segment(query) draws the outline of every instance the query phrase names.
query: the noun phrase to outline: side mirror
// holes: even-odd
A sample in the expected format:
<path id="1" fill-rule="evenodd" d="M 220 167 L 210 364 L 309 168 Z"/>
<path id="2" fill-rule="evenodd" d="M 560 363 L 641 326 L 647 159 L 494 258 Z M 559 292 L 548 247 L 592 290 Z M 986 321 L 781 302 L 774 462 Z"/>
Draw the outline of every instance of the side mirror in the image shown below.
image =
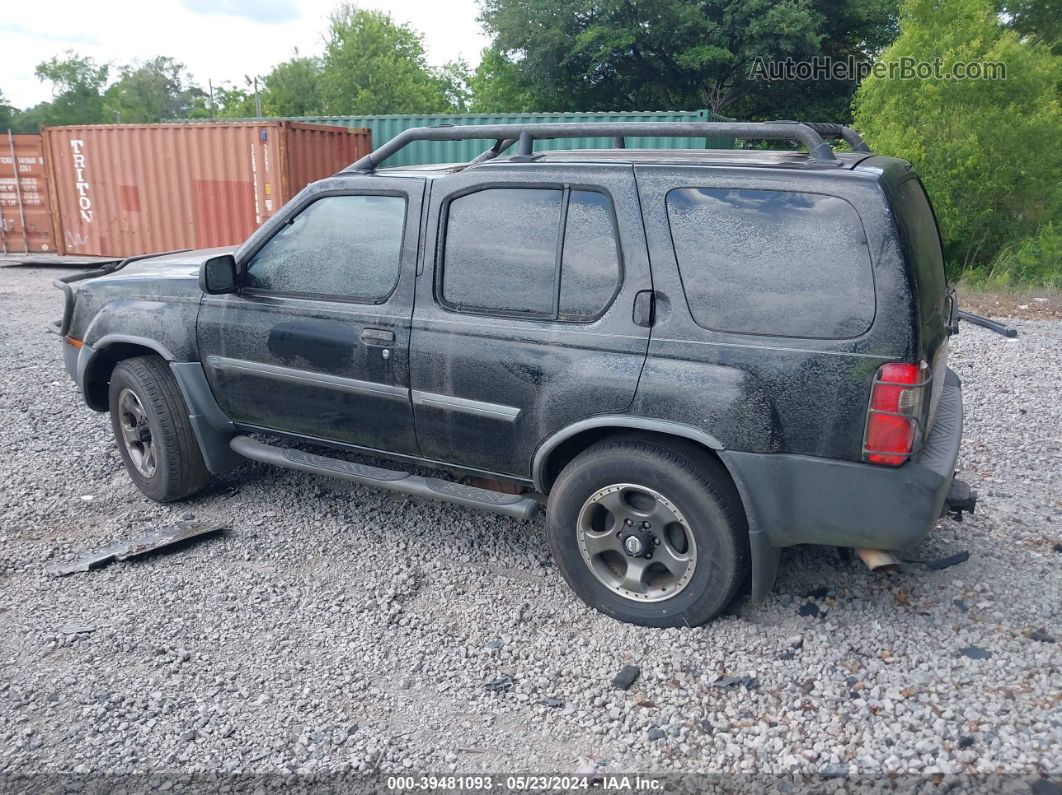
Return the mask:
<path id="1" fill-rule="evenodd" d="M 204 293 L 213 295 L 231 293 L 235 292 L 238 288 L 238 272 L 235 258 L 229 254 L 213 257 L 205 261 L 201 268 L 199 279 L 199 286 Z"/>

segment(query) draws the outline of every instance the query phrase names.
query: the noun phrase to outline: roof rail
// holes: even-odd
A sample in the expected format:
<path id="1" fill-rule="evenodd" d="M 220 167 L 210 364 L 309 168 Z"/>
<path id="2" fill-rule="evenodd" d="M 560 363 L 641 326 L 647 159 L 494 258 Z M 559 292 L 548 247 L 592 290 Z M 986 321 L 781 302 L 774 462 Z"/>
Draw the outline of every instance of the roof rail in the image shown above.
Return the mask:
<path id="1" fill-rule="evenodd" d="M 801 124 L 812 129 L 824 138 L 843 139 L 851 148 L 853 152 L 873 154 L 872 151 L 858 132 L 851 128 L 838 123 L 822 122 L 797 122 L 785 120 L 780 120 L 776 123 L 795 124 Z"/>
<path id="2" fill-rule="evenodd" d="M 519 143 L 518 156 L 532 157 L 534 140 L 585 137 L 610 137 L 618 141 L 625 137 L 681 137 L 696 138 L 712 136 L 725 136 L 749 140 L 789 140 L 802 142 L 809 151 L 809 165 L 837 165 L 838 161 L 831 148 L 813 125 L 784 121 L 782 122 L 607 122 L 438 126 L 407 129 L 347 167 L 343 172 L 370 172 L 394 154 L 415 141 L 449 141 L 477 139 L 496 139 L 496 144 L 476 158 L 477 162 L 494 158 L 515 141 Z"/>

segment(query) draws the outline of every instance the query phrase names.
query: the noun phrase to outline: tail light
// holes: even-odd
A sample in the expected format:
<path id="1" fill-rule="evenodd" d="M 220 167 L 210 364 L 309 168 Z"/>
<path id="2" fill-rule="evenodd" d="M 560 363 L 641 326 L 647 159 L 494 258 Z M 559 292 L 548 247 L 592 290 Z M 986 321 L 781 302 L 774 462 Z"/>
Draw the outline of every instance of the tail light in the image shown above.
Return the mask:
<path id="1" fill-rule="evenodd" d="M 868 412 L 864 445 L 864 459 L 871 463 L 892 466 L 902 465 L 912 453 L 922 425 L 924 396 L 929 380 L 927 366 L 908 363 L 888 363 L 879 368 L 873 383 Z"/>

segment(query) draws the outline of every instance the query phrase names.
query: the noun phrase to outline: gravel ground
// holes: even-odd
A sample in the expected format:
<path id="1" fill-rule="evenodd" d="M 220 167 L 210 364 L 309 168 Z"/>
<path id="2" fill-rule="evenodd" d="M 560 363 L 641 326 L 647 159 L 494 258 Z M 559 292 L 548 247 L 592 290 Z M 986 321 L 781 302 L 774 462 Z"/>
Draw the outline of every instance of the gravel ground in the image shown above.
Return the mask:
<path id="1" fill-rule="evenodd" d="M 566 587 L 550 558 L 541 521 L 522 522 L 249 463 L 218 481 L 202 496 L 174 506 L 151 504 L 136 491 L 121 466 L 106 417 L 87 410 L 62 367 L 58 339 L 44 327 L 60 314 L 61 294 L 49 286 L 57 269 L 6 268 L 0 274 L 0 772 L 442 773 L 451 771 L 803 773 L 860 776 L 1001 774 L 1017 784 L 1061 773 L 1060 651 L 1062 458 L 1062 320 L 1020 320 L 1021 337 L 1010 341 L 968 324 L 953 342 L 952 365 L 964 380 L 967 424 L 959 474 L 981 490 L 978 514 L 961 523 L 944 519 L 924 543 L 903 553 L 903 572 L 877 575 L 828 547 L 787 549 L 776 588 L 763 606 L 740 600 L 731 613 L 700 629 L 654 630 L 619 624 L 585 608 Z M 56 580 L 45 567 L 185 517 L 231 522 L 231 533 L 175 551 Z M 640 677 L 627 692 L 612 687 L 611 680 L 625 663 L 641 667 Z M 969 561 L 937 572 L 921 562 L 968 550 Z M 727 687 L 713 686 L 721 676 L 747 678 Z"/>

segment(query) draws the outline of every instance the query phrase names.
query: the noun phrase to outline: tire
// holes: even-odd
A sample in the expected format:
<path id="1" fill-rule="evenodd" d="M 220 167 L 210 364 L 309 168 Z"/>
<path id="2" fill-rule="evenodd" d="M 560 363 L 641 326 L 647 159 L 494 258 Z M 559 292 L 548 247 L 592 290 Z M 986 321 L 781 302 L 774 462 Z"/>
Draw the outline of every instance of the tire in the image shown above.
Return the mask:
<path id="1" fill-rule="evenodd" d="M 145 496 L 159 502 L 169 502 L 193 495 L 205 487 L 210 477 L 190 424 L 188 412 L 171 369 L 160 357 L 145 356 L 123 360 L 114 368 L 109 385 L 109 404 L 112 427 L 121 457 L 132 480 Z"/>
<path id="2" fill-rule="evenodd" d="M 547 510 L 547 529 L 551 550 L 566 581 L 587 605 L 620 621 L 651 627 L 698 626 L 712 619 L 730 604 L 748 575 L 750 557 L 747 524 L 738 494 L 721 463 L 694 447 L 679 441 L 620 438 L 601 441 L 574 458 L 561 472 L 550 493 Z"/>

